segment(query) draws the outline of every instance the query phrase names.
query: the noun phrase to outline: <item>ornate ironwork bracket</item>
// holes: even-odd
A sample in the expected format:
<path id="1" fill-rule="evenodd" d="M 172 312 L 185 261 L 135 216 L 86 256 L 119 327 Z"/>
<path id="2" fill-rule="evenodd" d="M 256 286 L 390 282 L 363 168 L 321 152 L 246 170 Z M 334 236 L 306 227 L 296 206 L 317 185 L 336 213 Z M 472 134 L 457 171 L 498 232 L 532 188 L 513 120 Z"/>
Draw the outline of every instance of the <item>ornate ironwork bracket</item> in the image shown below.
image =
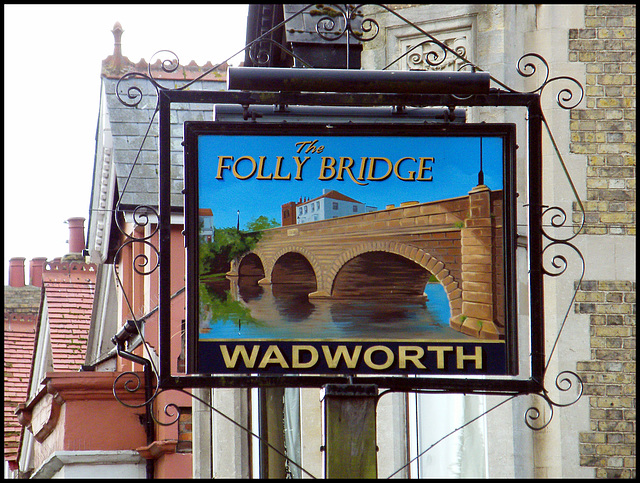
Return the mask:
<path id="1" fill-rule="evenodd" d="M 547 255 L 557 248 L 567 248 L 578 256 L 582 264 L 581 281 L 584 274 L 585 260 L 573 241 L 581 231 L 584 220 L 584 209 L 563 158 L 539 104 L 540 97 L 550 86 L 565 82 L 569 84 L 558 92 L 556 102 L 562 109 L 573 109 L 583 100 L 584 90 L 577 80 L 568 76 L 551 77 L 548 63 L 540 54 L 528 53 L 519 59 L 515 71 L 524 78 L 530 78 L 542 69 L 543 79 L 539 86 L 527 92 L 520 92 L 491 77 L 501 89 L 493 89 L 489 95 L 473 95 L 462 98 L 450 95 L 388 95 L 305 93 L 224 92 L 196 92 L 187 90 L 191 85 L 207 76 L 226 61 L 215 66 L 195 79 L 173 89 L 166 88 L 154 77 L 151 68 L 146 74 L 134 72 L 126 74 L 118 82 L 116 95 L 124 106 L 137 107 L 143 99 L 143 89 L 129 85 L 129 81 L 142 80 L 151 84 L 156 92 L 157 104 L 132 168 L 136 166 L 144 143 L 157 116 L 160 127 L 160 188 L 159 211 L 150 206 L 139 206 L 133 212 L 134 231 L 127 233 L 119 220 L 124 212 L 118 204 L 115 215 L 119 229 L 126 240 L 117 252 L 132 244 L 142 244 L 154 254 L 154 262 L 142 254 L 134 258 L 134 271 L 143 277 L 159 269 L 161 278 L 169 276 L 171 263 L 169 247 L 170 203 L 170 174 L 166 160 L 170 157 L 169 117 L 171 102 L 197 102 L 238 104 L 247 108 L 252 104 L 273 105 L 332 105 L 445 106 L 453 110 L 457 106 L 526 106 L 528 111 L 530 145 L 541 145 L 544 127 L 582 211 L 582 225 L 573 236 L 565 238 L 554 237 L 545 227 L 560 229 L 568 220 L 563 208 L 543 206 L 541 190 L 530 193 L 529 216 L 530 223 L 539 227 L 541 236 L 530 240 L 529 250 L 540 254 L 541 259 L 551 258 L 531 275 L 541 281 L 546 277 L 557 277 L 565 273 L 568 263 L 566 255 Z M 510 397 L 487 411 L 483 415 L 521 394 L 536 394 L 549 408 L 547 417 L 541 419 L 542 410 L 532 406 L 525 412 L 524 421 L 529 428 L 539 431 L 550 424 L 556 407 L 566 407 L 576 403 L 583 393 L 583 382 L 575 372 L 564 370 L 555 377 L 554 388 L 564 394 L 574 391 L 568 402 L 555 401 L 545 383 L 549 366 L 565 327 L 576 293 L 576 288 L 547 359 L 543 361 L 545 340 L 533 340 L 533 363 L 543 370 L 533 375 L 534 384 L 515 381 Z M 167 360 L 161 360 L 159 368 L 155 366 L 147 343 L 144 339 L 140 320 L 136 320 L 125 290 L 124 297 L 134 319 L 132 331 L 142 339 L 149 358 L 137 356 L 125 350 L 124 342 L 114 339 L 120 356 L 143 366 L 145 375 L 144 385 L 137 373 L 127 372 L 120 375 L 115 383 L 132 393 L 145 387 L 145 402 L 137 406 L 147 408 L 149 419 L 159 424 L 173 424 L 179 419 L 179 409 L 173 404 L 166 405 L 163 412 L 170 418 L 169 422 L 157 422 L 150 408 L 159 394 L 168 389 L 185 392 L 183 388 L 204 386 L 200 377 L 171 376 Z M 359 41 L 373 40 L 379 31 L 379 24 L 373 19 L 357 19 L 361 29 L 353 28 L 361 6 L 335 7 L 333 15 L 325 15 L 318 19 L 315 30 L 324 40 L 331 41 L 350 35 Z M 434 67 L 442 64 L 448 55 L 456 56 L 464 68 L 481 71 L 480 67 L 465 58 L 465 52 L 451 48 L 389 8 L 382 6 L 389 12 L 414 27 L 441 50 L 429 52 L 426 57 L 428 64 Z M 268 35 L 285 24 L 289 18 L 245 46 L 258 64 L 266 60 L 258 50 L 261 42 L 273 42 Z M 167 324 L 170 319 L 168 285 L 160 283 L 160 324 Z M 159 51 L 170 54 L 170 59 L 162 62 L 162 69 L 167 72 L 175 71 L 179 65 L 178 57 L 171 51 Z M 530 155 L 537 157 L 531 176 L 542 177 L 542 155 L 530 147 Z M 158 223 L 149 235 L 136 236 L 137 228 L 148 226 L 150 213 Z M 161 327 L 160 353 L 169 347 L 169 332 Z M 487 394 L 505 394 L 504 388 L 487 380 Z M 446 382 L 434 381 L 430 391 L 452 391 Z M 316 379 L 294 380 L 299 386 L 316 386 Z M 149 239 L 159 232 L 160 247 L 154 246 Z M 386 66 L 388 68 L 411 52 L 407 52 Z M 128 405 L 118 395 L 114 383 L 114 396 L 123 404 Z M 293 52 L 276 43 L 288 55 L 294 56 Z M 403 391 L 402 384 L 396 384 L 393 390 Z M 543 221 L 544 217 L 551 217 L 548 226 Z M 122 288 L 122 283 L 116 269 L 117 281 Z M 382 386 L 381 378 L 376 378 L 375 383 Z M 542 304 L 542 297 L 532 303 Z M 301 14 L 309 5 L 295 15 Z"/>

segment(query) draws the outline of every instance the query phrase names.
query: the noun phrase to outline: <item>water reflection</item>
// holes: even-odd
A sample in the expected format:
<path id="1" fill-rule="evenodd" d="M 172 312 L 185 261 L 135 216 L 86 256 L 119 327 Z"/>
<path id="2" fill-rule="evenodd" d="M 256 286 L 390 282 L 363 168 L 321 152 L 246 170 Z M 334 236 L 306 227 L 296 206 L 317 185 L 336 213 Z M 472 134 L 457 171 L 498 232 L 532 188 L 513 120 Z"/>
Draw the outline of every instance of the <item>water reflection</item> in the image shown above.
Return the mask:
<path id="1" fill-rule="evenodd" d="M 426 299 L 402 300 L 359 300 L 309 299 L 308 294 L 315 290 L 315 284 L 291 284 L 257 285 L 257 278 L 242 277 L 239 282 L 226 280 L 204 284 L 201 288 L 201 319 L 200 338 L 205 339 L 231 338 L 236 339 L 332 339 L 338 338 L 419 339 L 464 339 L 468 337 L 449 327 L 450 310 L 444 289 L 438 284 L 428 284 L 425 289 Z"/>

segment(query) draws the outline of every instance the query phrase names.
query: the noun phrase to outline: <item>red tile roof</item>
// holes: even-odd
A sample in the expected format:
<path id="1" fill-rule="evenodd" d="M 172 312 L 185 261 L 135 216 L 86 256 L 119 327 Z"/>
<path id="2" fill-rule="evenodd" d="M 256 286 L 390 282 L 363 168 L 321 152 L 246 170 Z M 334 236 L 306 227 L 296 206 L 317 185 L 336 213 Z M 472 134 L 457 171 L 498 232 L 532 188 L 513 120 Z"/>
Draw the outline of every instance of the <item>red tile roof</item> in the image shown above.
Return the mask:
<path id="1" fill-rule="evenodd" d="M 14 287 L 5 286 L 4 295 L 4 456 L 12 468 L 16 466 L 22 428 L 14 412 L 20 403 L 24 403 L 27 397 L 35 340 L 35 326 L 41 298 L 41 288 L 32 286 Z"/>
<path id="2" fill-rule="evenodd" d="M 78 371 L 85 361 L 87 341 L 90 325 L 96 278 L 96 266 L 79 261 L 54 261 L 46 264 L 42 277 L 44 294 L 50 330 L 50 336 L 54 371 Z M 4 360 L 5 382 L 4 386 L 5 400 L 4 412 L 5 432 L 5 460 L 9 461 L 10 467 L 15 467 L 17 460 L 22 428 L 14 412 L 19 404 L 27 401 L 35 344 L 37 315 L 40 308 L 40 288 L 28 287 L 5 287 L 5 305 Z"/>
<path id="3" fill-rule="evenodd" d="M 47 306 L 54 371 L 77 371 L 85 362 L 86 350 L 95 290 L 96 268 L 95 264 L 86 264 L 82 262 L 63 262 L 50 262 L 43 273 L 43 283 Z"/>
<path id="4" fill-rule="evenodd" d="M 23 403 L 27 397 L 35 338 L 35 331 L 27 332 L 10 331 L 4 333 L 4 345 L 5 349 L 4 360 L 4 450 L 5 460 L 16 461 L 22 427 L 19 423 L 17 417 L 14 413 L 19 403 Z"/>

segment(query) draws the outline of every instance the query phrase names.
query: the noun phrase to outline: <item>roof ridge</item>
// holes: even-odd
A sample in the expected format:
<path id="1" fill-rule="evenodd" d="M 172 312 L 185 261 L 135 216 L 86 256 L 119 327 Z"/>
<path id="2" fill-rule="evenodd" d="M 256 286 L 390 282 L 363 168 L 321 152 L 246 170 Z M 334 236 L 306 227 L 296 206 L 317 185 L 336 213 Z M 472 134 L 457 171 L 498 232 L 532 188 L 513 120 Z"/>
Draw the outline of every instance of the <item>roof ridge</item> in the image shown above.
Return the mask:
<path id="1" fill-rule="evenodd" d="M 205 73 L 210 71 L 216 79 L 202 79 L 210 81 L 226 81 L 226 73 L 229 66 L 227 62 L 215 65 L 208 61 L 202 66 L 198 65 L 195 60 L 191 60 L 187 65 L 181 65 L 172 60 L 157 60 L 150 64 L 143 58 L 135 63 L 122 54 L 121 39 L 124 30 L 118 21 L 116 22 L 112 31 L 114 38 L 114 52 L 102 61 L 102 76 L 110 78 L 120 78 L 125 74 L 135 72 L 149 74 L 155 79 L 183 80 L 187 81 L 196 79 Z M 172 52 L 165 50 L 160 52 L 167 52 L 176 55 Z"/>

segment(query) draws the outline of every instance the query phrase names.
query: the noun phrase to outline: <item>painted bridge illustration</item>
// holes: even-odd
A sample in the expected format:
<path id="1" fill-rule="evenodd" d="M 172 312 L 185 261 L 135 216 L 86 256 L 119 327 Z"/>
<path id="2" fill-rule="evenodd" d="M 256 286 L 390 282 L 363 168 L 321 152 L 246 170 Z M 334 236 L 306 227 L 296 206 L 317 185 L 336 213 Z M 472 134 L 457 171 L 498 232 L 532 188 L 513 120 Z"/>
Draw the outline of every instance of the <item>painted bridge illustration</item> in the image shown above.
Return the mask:
<path id="1" fill-rule="evenodd" d="M 467 196 L 425 203 L 407 203 L 400 206 L 366 213 L 265 230 L 254 250 L 233 261 L 227 277 L 241 280 L 244 276 L 258 278 L 259 285 L 298 284 L 310 287 L 309 298 L 383 298 L 390 301 L 423 296 L 425 284 L 434 276 L 447 293 L 451 313 L 450 326 L 462 333 L 484 339 L 499 339 L 503 337 L 505 324 L 502 207 L 502 190 L 492 191 L 482 184 L 472 189 Z"/>

